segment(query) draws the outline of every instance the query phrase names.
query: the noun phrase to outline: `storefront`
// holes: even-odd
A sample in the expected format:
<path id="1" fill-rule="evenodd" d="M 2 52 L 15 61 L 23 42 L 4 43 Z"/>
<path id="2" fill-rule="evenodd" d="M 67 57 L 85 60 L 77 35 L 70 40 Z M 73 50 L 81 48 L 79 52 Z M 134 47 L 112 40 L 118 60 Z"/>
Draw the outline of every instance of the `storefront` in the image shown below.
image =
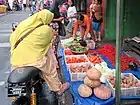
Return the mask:
<path id="1" fill-rule="evenodd" d="M 122 14 L 122 22 L 123 22 L 122 26 L 119 27 L 122 27 L 123 34 L 122 37 L 133 37 L 137 35 L 139 35 L 140 31 L 140 26 L 139 28 L 140 20 L 140 11 L 139 7 L 140 1 L 138 0 L 133 1 L 131 0 L 122 0 L 124 1 L 123 4 L 123 9 L 121 9 L 123 13 Z M 106 11 L 105 18 L 105 37 L 110 39 L 114 39 L 117 37 L 115 36 L 116 30 L 115 32 L 116 26 L 116 0 L 105 0 L 106 4 L 106 8 L 105 11 Z"/>

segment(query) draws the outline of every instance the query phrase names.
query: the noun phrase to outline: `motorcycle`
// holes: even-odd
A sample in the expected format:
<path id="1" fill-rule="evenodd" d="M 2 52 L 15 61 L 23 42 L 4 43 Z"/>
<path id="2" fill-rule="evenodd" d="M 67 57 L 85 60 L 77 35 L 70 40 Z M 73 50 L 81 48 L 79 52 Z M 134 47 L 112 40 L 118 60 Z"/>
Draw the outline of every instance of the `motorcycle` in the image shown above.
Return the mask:
<path id="1" fill-rule="evenodd" d="M 41 77 L 41 72 L 38 68 L 30 66 L 23 66 L 25 67 L 21 67 L 17 68 L 11 72 L 9 76 L 7 81 L 8 97 L 11 97 L 12 99 L 12 105 L 46 105 L 66 105 L 64 101 L 64 95 L 60 96 L 56 95 L 54 92 L 50 91 L 49 90 L 46 86 L 43 79 Z M 54 42 L 56 58 L 57 56 L 58 58 L 57 53 L 58 45 L 60 41 L 59 35 L 57 34 L 55 39 Z M 51 23 L 50 26 L 58 32 L 59 26 L 57 23 Z M 17 26 L 17 22 L 15 25 L 13 22 L 12 27 L 13 25 L 13 32 Z M 47 90 L 48 95 L 46 96 L 42 93 L 45 93 Z M 59 58 L 61 58 L 60 56 L 58 59 L 59 62 Z M 59 75 L 61 75 L 60 72 Z M 48 98 L 43 98 L 46 97 Z M 43 102 L 45 103 L 42 103 Z"/>
<path id="2" fill-rule="evenodd" d="M 43 85 L 43 81 L 44 82 L 40 75 L 41 73 L 41 71 L 37 68 L 29 66 L 27 67 L 21 67 L 16 69 L 11 72 L 8 78 L 8 97 L 12 97 L 12 105 L 38 105 L 39 103 L 39 99 L 41 96 L 41 92 L 42 88 L 41 85 Z M 40 92 L 37 91 L 39 90 Z"/>

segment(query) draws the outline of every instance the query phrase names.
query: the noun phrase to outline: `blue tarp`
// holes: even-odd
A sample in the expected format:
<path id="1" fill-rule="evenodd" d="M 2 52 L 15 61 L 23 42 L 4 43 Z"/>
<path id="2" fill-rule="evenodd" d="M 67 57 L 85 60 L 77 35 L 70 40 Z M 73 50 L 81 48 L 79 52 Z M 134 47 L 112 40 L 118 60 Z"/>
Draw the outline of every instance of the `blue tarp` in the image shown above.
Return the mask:
<path id="1" fill-rule="evenodd" d="M 63 49 L 59 49 L 59 54 L 62 55 L 61 61 L 63 72 L 64 70 L 64 74 L 66 81 L 70 82 L 71 85 L 69 89 L 74 97 L 74 99 L 75 105 L 113 105 L 115 102 L 115 97 L 111 97 L 110 99 L 106 100 L 102 100 L 94 96 L 94 93 L 91 97 L 87 98 L 84 98 L 80 97 L 77 90 L 78 90 L 79 85 L 83 83 L 83 82 L 78 81 L 76 82 L 71 82 L 70 77 L 70 75 L 67 69 L 67 67 L 65 61 L 64 55 L 64 51 Z M 101 56 L 108 65 L 108 67 L 114 69 L 115 67 L 110 63 L 109 59 L 103 56 Z M 140 97 L 120 97 L 123 99 L 140 99 Z M 131 70 L 125 72 L 133 73 L 134 75 L 136 74 L 138 78 L 139 76 L 140 78 L 140 72 L 138 73 L 135 73 L 135 71 L 129 71 Z"/>

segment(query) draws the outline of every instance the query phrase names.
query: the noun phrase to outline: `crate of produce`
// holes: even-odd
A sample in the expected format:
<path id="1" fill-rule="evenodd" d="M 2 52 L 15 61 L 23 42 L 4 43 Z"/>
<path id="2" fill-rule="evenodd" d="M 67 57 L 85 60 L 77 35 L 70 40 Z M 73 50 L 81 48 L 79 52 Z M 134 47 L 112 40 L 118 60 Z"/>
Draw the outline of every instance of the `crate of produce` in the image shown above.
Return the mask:
<path id="1" fill-rule="evenodd" d="M 88 63 L 73 64 L 68 64 L 67 66 L 70 74 L 71 80 L 72 81 L 83 81 L 86 75 L 86 71 L 92 68 L 91 63 L 87 62 Z"/>
<path id="2" fill-rule="evenodd" d="M 91 63 L 95 65 L 95 64 L 99 64 L 105 61 L 97 54 L 92 54 L 94 55 L 91 54 L 86 56 L 88 57 L 88 58 Z"/>
<path id="3" fill-rule="evenodd" d="M 90 63 L 90 62 L 86 55 L 67 55 L 66 54 L 65 59 L 66 64 L 76 63 L 80 64 L 81 63 L 86 63 L 86 62 Z"/>
<path id="4" fill-rule="evenodd" d="M 140 96 L 140 81 L 131 73 L 122 73 L 121 76 L 121 96 Z M 108 75 L 107 78 L 107 82 L 112 91 L 113 95 L 114 97 L 115 95 L 115 78 L 116 80 L 115 76 L 111 75 Z"/>
<path id="5" fill-rule="evenodd" d="M 6 13 L 6 6 L 4 5 L 0 5 L 0 13 Z"/>
<path id="6" fill-rule="evenodd" d="M 67 39 L 61 40 L 61 47 L 65 49 L 66 47 L 67 49 L 69 45 L 70 46 L 73 40 L 74 39 L 71 38 Z"/>
<path id="7" fill-rule="evenodd" d="M 114 74 L 115 70 L 116 69 L 109 68 L 108 64 L 103 60 L 99 54 L 91 54 L 86 56 L 88 57 L 88 58 L 91 63 L 92 63 L 93 67 L 94 67 L 100 71 L 101 73 Z"/>
<path id="8" fill-rule="evenodd" d="M 65 57 L 67 55 L 73 55 L 72 51 L 68 48 L 66 49 L 64 49 L 64 53 Z"/>

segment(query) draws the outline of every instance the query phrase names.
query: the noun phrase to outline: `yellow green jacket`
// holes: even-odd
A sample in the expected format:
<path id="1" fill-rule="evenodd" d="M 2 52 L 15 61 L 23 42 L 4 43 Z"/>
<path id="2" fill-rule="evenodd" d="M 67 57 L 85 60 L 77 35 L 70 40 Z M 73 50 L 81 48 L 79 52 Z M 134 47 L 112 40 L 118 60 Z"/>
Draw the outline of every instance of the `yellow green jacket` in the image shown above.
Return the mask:
<path id="1" fill-rule="evenodd" d="M 26 19 L 19 24 L 15 31 L 11 34 L 10 38 L 11 50 L 11 64 L 15 66 L 22 66 L 28 64 L 33 63 L 42 58 L 47 52 L 50 46 L 51 42 L 53 38 L 53 30 L 47 25 L 52 21 L 54 14 L 47 10 L 43 10 Z M 43 25 L 37 28 L 25 38 L 20 42 L 18 46 L 14 49 L 15 43 L 26 33 L 33 29 L 40 24 L 42 24 Z"/>

